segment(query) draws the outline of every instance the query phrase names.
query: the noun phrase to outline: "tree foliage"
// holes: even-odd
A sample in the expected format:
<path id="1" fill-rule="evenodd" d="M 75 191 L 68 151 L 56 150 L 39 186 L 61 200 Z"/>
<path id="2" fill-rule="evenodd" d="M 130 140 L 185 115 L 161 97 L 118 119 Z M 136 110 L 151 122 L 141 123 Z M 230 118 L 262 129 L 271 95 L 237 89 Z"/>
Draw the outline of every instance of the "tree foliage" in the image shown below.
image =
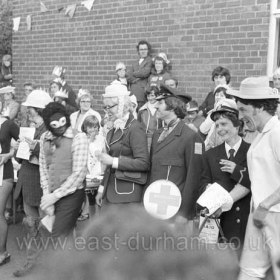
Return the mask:
<path id="1" fill-rule="evenodd" d="M 7 54 L 11 54 L 12 52 L 12 31 L 13 27 L 12 14 L 12 6 L 11 1 L 2 1 L 0 0 L 1 1 L 0 6 L 0 55 Z"/>

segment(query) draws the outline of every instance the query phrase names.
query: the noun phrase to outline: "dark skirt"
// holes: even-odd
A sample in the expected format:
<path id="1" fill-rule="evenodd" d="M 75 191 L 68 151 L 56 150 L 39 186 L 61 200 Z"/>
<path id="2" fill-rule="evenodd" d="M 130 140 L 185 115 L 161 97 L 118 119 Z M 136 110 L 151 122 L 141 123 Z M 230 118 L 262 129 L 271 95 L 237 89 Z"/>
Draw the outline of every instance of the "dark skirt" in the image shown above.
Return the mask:
<path id="1" fill-rule="evenodd" d="M 15 192 L 15 197 L 16 199 L 19 194 L 21 190 L 22 191 L 23 199 L 24 203 L 25 203 L 31 206 L 39 206 L 40 204 L 41 199 L 42 195 L 42 190 L 40 184 L 40 180 L 39 165 L 32 164 L 25 160 L 24 160 L 18 174 L 18 179 Z"/>

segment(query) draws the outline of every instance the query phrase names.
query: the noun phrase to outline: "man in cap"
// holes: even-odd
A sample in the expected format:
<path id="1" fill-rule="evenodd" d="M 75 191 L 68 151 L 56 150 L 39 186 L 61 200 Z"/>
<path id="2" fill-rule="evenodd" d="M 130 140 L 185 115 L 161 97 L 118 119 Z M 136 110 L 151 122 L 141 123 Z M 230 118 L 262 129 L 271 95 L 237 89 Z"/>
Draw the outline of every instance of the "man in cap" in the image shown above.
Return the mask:
<path id="1" fill-rule="evenodd" d="M 240 264 L 241 270 L 239 280 L 250 279 L 259 279 L 264 278 L 268 269 L 272 266 L 275 279 L 280 280 L 280 274 L 279 262 L 280 254 L 280 171 L 280 123 L 275 114 L 278 105 L 279 95 L 278 90 L 269 87 L 269 81 L 268 77 L 253 77 L 242 80 L 239 91 L 232 91 L 228 92 L 236 97 L 240 117 L 248 127 L 255 126 L 259 133 L 252 143 L 247 155 L 248 167 L 251 182 L 252 200 L 252 208 L 248 219 L 244 247 Z"/>
<path id="2" fill-rule="evenodd" d="M 151 152 L 151 160 L 150 183 L 162 179 L 167 179 L 176 184 L 180 191 L 182 196 L 182 203 L 180 211 L 182 215 L 188 218 L 192 218 L 195 214 L 195 203 L 198 197 L 198 193 L 200 177 L 202 170 L 202 154 L 204 151 L 204 145 L 201 137 L 187 126 L 185 124 L 183 120 L 186 112 L 186 103 L 191 100 L 191 96 L 180 94 L 178 91 L 167 86 L 162 86 L 160 95 L 156 98 L 158 102 L 155 106 L 157 110 L 157 117 L 164 121 L 165 127 L 155 131 L 152 141 Z"/>

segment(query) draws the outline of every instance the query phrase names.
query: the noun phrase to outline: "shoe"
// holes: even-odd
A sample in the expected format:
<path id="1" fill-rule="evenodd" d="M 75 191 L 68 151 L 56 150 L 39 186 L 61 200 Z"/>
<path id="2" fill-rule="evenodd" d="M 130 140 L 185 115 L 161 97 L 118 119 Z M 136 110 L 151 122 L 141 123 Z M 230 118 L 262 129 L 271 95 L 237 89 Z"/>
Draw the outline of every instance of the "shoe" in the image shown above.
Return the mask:
<path id="1" fill-rule="evenodd" d="M 8 252 L 4 252 L 1 256 L 0 254 L 0 266 L 1 266 L 9 262 L 11 257 L 9 253 Z"/>
<path id="2" fill-rule="evenodd" d="M 89 214 L 81 214 L 78 218 L 77 220 L 79 221 L 83 221 L 89 219 Z"/>
<path id="3" fill-rule="evenodd" d="M 16 277 L 20 277 L 24 276 L 30 272 L 32 271 L 35 266 L 35 264 L 34 263 L 26 262 L 24 265 L 24 266 L 13 272 L 13 275 Z"/>

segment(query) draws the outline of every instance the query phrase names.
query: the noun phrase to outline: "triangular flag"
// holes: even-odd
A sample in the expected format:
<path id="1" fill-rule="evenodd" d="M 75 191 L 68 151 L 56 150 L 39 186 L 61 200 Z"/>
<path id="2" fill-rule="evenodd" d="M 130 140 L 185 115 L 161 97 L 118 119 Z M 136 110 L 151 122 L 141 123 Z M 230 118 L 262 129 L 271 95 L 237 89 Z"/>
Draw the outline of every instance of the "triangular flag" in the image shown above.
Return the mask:
<path id="1" fill-rule="evenodd" d="M 77 4 L 72 4 L 74 5 L 70 5 L 66 8 L 65 15 L 67 15 L 71 18 L 73 18 L 76 8 Z"/>
<path id="2" fill-rule="evenodd" d="M 42 1 L 41 3 L 40 1 L 41 12 L 44 13 L 49 11 L 49 10 Z"/>
<path id="3" fill-rule="evenodd" d="M 31 26 L 32 22 L 31 15 L 27 15 L 26 19 L 27 29 L 29 32 L 31 30 Z"/>
<path id="4" fill-rule="evenodd" d="M 17 32 L 19 29 L 19 28 L 21 17 L 15 17 L 17 18 L 13 18 L 13 31 Z"/>
<path id="5" fill-rule="evenodd" d="M 95 0 L 85 0 L 87 1 L 82 1 L 81 4 L 82 5 L 89 11 L 91 11 L 93 4 Z"/>

